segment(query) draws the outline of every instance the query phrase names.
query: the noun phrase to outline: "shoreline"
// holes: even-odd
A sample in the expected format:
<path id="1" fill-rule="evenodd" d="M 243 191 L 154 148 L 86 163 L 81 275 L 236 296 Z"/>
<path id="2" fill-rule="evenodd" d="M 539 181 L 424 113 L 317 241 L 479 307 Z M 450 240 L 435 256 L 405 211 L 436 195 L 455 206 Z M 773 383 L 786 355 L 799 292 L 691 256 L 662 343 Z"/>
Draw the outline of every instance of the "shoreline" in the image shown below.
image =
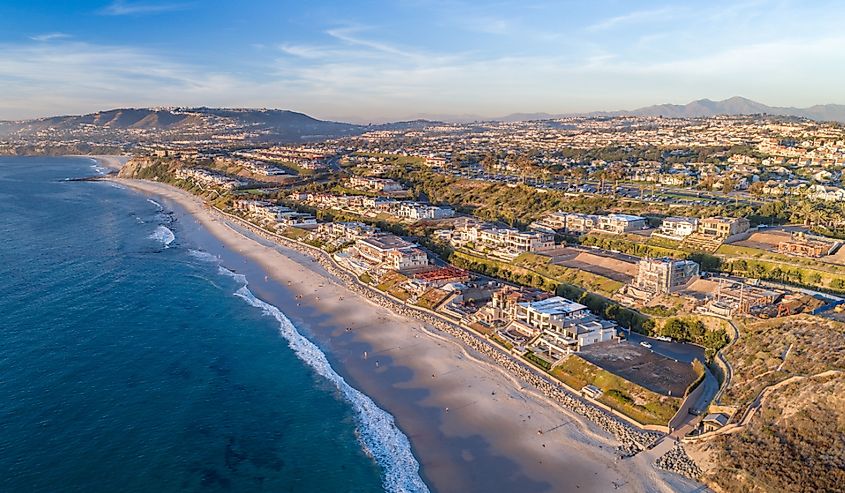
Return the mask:
<path id="1" fill-rule="evenodd" d="M 425 481 L 436 491 L 511 491 L 520 487 L 538 491 L 604 491 L 624 485 L 632 491 L 692 491 L 700 489 L 700 484 L 655 468 L 641 455 L 619 461 L 618 439 L 582 415 L 547 398 L 533 385 L 525 384 L 467 344 L 418 318 L 394 311 L 357 292 L 305 253 L 251 236 L 189 193 L 160 183 L 119 179 L 112 180 L 141 192 L 161 197 L 176 203 L 225 248 L 255 264 L 255 275 L 265 274 L 280 284 L 278 288 L 263 285 L 253 276 L 249 288 L 278 307 L 320 345 L 340 374 L 392 415 L 409 440 L 420 463 Z M 363 350 L 374 356 L 361 358 Z M 294 307 L 294 295 L 302 298 Z M 461 379 L 448 377 L 459 372 Z"/>
<path id="2" fill-rule="evenodd" d="M 87 158 L 95 161 L 97 165 L 112 171 L 119 171 L 131 157 L 127 155 L 86 155 L 81 154 L 77 155 L 68 155 L 65 157 L 83 158 Z"/>

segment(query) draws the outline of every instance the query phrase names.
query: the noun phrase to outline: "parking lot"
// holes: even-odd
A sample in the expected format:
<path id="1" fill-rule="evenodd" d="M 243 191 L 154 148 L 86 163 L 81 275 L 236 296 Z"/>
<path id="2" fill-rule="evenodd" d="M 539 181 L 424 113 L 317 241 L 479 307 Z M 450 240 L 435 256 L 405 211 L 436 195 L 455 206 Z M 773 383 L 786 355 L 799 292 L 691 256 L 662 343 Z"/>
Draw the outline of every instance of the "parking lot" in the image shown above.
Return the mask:
<path id="1" fill-rule="evenodd" d="M 662 356 L 638 344 L 627 341 L 620 342 L 607 342 L 590 345 L 583 348 L 579 355 L 588 361 L 608 371 L 662 395 L 682 396 L 689 385 L 696 379 L 696 375 L 690 363 L 686 363 Z"/>

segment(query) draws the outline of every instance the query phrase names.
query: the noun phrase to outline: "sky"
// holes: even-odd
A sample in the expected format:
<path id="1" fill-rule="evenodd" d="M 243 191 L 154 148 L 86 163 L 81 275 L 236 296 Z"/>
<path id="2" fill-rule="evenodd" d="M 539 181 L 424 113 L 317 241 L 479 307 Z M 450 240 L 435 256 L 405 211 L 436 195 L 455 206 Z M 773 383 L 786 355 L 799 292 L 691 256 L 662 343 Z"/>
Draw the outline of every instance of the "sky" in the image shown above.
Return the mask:
<path id="1" fill-rule="evenodd" d="M 563 113 L 628 109 L 659 103 L 683 104 L 699 98 L 722 99 L 740 95 L 772 106 L 801 106 L 845 102 L 845 2 L 770 0 L 701 1 L 545 0 L 395 0 L 389 1 L 293 0 L 0 0 L 0 120 L 82 113 L 121 107 L 183 106 L 270 107 L 300 111 L 319 118 L 362 123 L 450 115 L 496 117 L 519 112 Z"/>

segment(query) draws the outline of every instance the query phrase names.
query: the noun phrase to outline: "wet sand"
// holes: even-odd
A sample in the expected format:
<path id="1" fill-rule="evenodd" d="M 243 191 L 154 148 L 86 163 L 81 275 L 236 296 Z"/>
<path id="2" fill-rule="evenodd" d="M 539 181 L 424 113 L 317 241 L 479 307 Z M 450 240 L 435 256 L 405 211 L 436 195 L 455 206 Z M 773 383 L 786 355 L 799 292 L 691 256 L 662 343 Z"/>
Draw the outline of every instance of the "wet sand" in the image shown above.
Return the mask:
<path id="1" fill-rule="evenodd" d="M 436 492 L 578 491 L 700 491 L 701 486 L 680 476 L 655 469 L 642 455 L 620 461 L 616 439 L 582 416 L 561 408 L 458 341 L 424 326 L 420 321 L 400 316 L 348 290 L 319 265 L 302 253 L 270 243 L 226 221 L 188 193 L 163 184 L 134 180 L 117 180 L 122 184 L 162 198 L 173 209 L 187 212 L 179 220 L 177 234 L 186 234 L 198 247 L 221 258 L 223 266 L 246 275 L 254 294 L 282 309 L 301 331 L 324 350 L 333 366 L 352 385 L 371 397 L 379 406 L 392 414 L 401 430 L 409 437 L 424 480 Z"/>

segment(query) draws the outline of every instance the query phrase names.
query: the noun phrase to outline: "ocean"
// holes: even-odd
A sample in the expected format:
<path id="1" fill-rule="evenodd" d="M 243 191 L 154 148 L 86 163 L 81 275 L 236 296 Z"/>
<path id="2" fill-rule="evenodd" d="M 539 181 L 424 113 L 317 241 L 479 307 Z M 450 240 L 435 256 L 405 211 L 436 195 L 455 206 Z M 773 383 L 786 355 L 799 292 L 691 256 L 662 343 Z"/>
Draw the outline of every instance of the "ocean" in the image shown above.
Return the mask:
<path id="1" fill-rule="evenodd" d="M 172 491 L 281 492 L 427 492 L 406 436 L 394 425 L 392 417 L 344 381 L 318 347 L 300 333 L 283 312 L 255 296 L 244 277 L 225 266 L 213 252 L 202 251 L 175 214 L 156 201 L 112 183 L 65 181 L 104 172 L 86 158 L 0 158 L 0 437 L 0 492 L 168 492 Z"/>

